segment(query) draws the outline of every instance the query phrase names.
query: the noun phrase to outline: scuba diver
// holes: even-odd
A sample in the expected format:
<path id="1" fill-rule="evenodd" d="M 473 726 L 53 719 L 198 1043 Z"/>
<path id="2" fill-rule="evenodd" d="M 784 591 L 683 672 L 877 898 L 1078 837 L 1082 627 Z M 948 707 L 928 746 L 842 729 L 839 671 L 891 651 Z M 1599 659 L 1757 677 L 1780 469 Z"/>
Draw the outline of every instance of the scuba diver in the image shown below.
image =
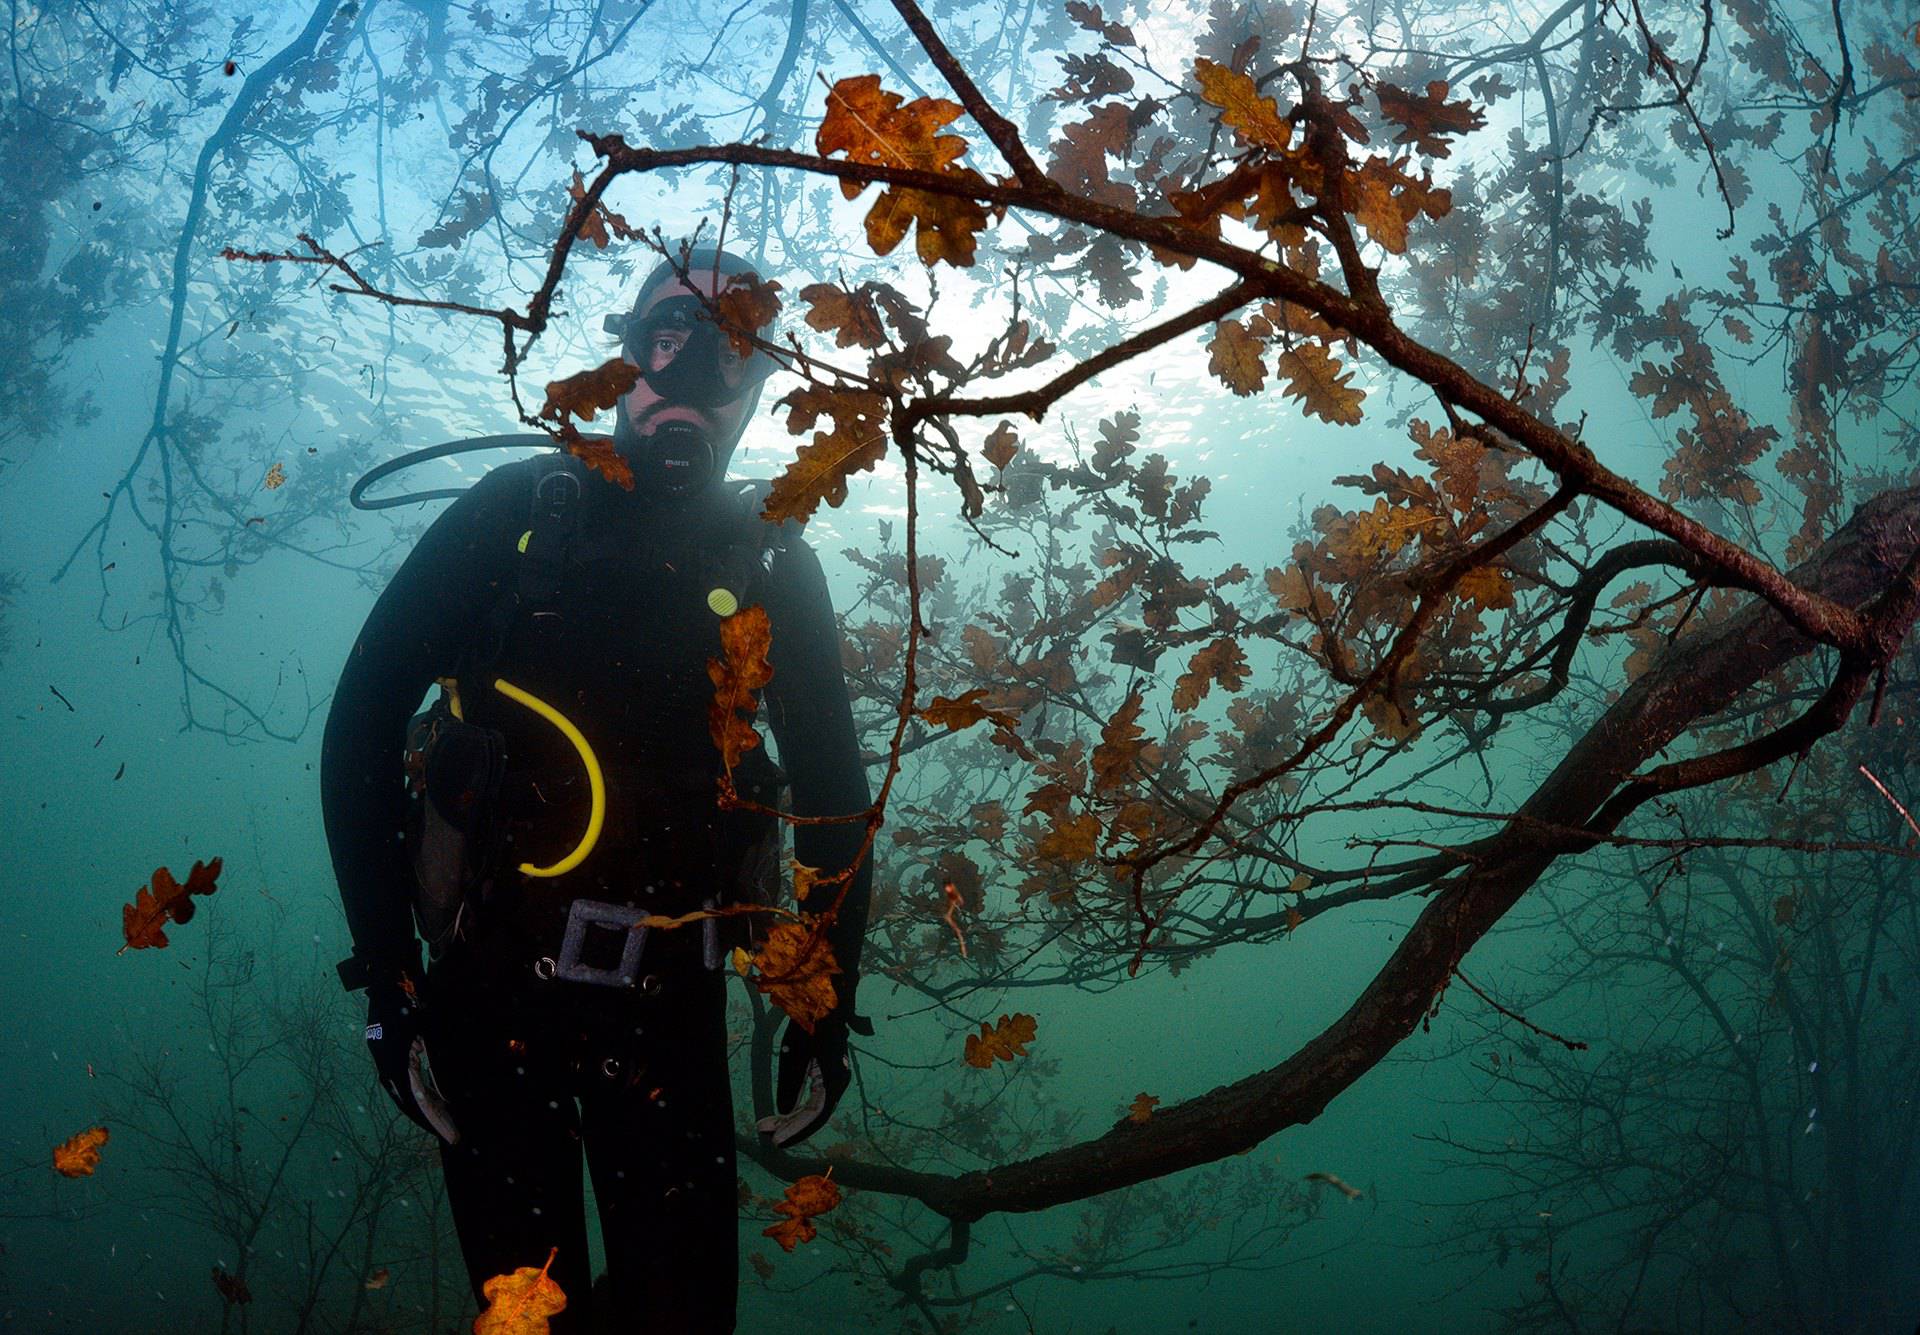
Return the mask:
<path id="1" fill-rule="evenodd" d="M 495 468 L 426 531 L 375 604 L 341 674 L 324 733 L 321 785 L 326 833 L 354 947 L 341 979 L 368 992 L 366 1039 L 382 1085 L 404 1114 L 437 1136 L 448 1198 L 472 1285 L 547 1260 L 568 1301 L 555 1332 L 594 1329 L 581 1166 L 583 1149 L 602 1228 L 611 1305 L 593 1316 L 596 1326 L 670 1333 L 735 1329 L 738 1199 L 725 1015 L 726 956 L 765 926 L 765 914 L 709 916 L 670 930 L 633 926 L 640 914 L 674 916 L 768 899 L 782 867 L 779 819 L 717 802 L 721 760 L 707 727 L 722 618 L 757 604 L 770 618 L 772 678 L 762 694 L 779 761 L 751 748 L 733 772 L 740 796 L 805 817 L 856 817 L 795 827 L 798 862 L 839 873 L 859 856 L 869 792 L 842 668 L 838 627 L 818 559 L 795 531 L 760 518 L 765 485 L 726 480 L 726 466 L 774 366 L 762 351 L 742 358 L 710 317 L 710 300 L 750 265 L 707 248 L 651 272 L 628 315 L 606 318 L 641 377 L 616 408 L 614 446 L 635 474 L 630 492 L 557 452 Z M 810 1032 L 789 1020 L 778 1048 L 776 1109 L 759 1127 L 775 1147 L 797 1144 L 824 1124 L 849 1082 L 848 1031 L 872 1032 L 853 1006 L 872 870 L 860 866 L 830 930 L 838 1006 Z M 415 715 L 435 681 L 440 699 Z"/>

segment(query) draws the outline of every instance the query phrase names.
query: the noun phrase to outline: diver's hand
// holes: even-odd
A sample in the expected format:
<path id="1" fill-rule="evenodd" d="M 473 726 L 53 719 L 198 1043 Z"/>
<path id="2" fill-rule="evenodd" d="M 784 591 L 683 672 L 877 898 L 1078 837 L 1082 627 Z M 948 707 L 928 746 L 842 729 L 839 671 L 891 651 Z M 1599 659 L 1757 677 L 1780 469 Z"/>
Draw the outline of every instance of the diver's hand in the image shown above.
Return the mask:
<path id="1" fill-rule="evenodd" d="M 811 1033 L 790 1019 L 781 1039 L 777 1062 L 775 1115 L 762 1118 L 757 1124 L 758 1132 L 771 1137 L 774 1148 L 786 1148 L 803 1142 L 827 1122 L 851 1080 L 848 1052 L 848 1023 L 842 1019 L 829 1017 L 820 1021 Z"/>
<path id="2" fill-rule="evenodd" d="M 402 981 L 376 983 L 368 987 L 369 1003 L 365 1037 L 381 1085 L 403 1115 L 449 1144 L 458 1142 L 458 1131 L 427 1064 L 425 1039 L 420 1034 L 421 1023 L 418 993 Z"/>

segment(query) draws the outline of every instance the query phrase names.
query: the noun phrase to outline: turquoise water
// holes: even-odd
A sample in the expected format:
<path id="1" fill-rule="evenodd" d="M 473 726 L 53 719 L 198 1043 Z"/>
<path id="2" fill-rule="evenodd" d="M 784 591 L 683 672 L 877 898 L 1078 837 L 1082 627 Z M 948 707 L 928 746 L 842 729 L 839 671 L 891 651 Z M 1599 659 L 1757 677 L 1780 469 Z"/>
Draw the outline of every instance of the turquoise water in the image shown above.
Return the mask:
<path id="1" fill-rule="evenodd" d="M 826 83 L 878 71 L 908 99 L 945 86 L 885 5 L 448 4 L 435 0 L 246 9 L 16 3 L 0 112 L 0 277 L 13 322 L 0 386 L 0 935 L 10 945 L 1 1072 L 0 1323 L 19 1331 L 464 1331 L 473 1311 L 428 1140 L 389 1111 L 332 970 L 349 946 L 318 815 L 319 738 L 334 681 L 377 594 L 441 504 L 356 512 L 346 489 L 367 467 L 419 445 L 522 428 L 486 309 L 516 307 L 540 287 L 576 169 L 594 177 L 576 130 L 618 131 L 638 146 L 756 141 L 810 152 Z M 1617 831 L 1627 842 L 1562 853 L 1377 1066 L 1333 1052 L 1316 1069 L 1352 1061 L 1325 1107 L 1288 1108 L 1283 1130 L 1189 1154 L 1169 1135 L 1160 1172 L 1131 1187 L 1094 1170 L 1055 1206 L 986 1214 L 959 1262 L 902 1288 L 917 1258 L 949 1243 L 942 1214 L 897 1191 L 850 1188 L 818 1238 L 789 1256 L 762 1235 L 787 1180 L 742 1159 L 742 1330 L 1101 1331 L 1908 1331 L 1920 1322 L 1920 785 L 1911 645 L 1838 731 L 1793 760 L 1638 809 Z M 983 482 L 982 437 L 1013 420 L 1023 459 L 1058 470 L 1037 506 L 994 492 L 979 532 L 932 438 L 917 484 L 928 569 L 920 702 L 977 685 L 1014 714 L 1033 758 L 916 722 L 878 846 L 857 1082 L 807 1160 L 959 1177 L 1099 1140 L 1146 1096 L 1252 1126 L 1262 1114 L 1218 1092 L 1285 1060 L 1341 1019 L 1435 899 L 1435 879 L 1389 897 L 1320 898 L 1499 829 L 1662 651 L 1722 632 L 1744 594 L 1700 598 L 1676 565 L 1620 572 L 1580 636 L 1563 691 L 1493 731 L 1434 682 L 1503 662 L 1543 680 L 1572 589 L 1610 551 L 1654 532 L 1599 503 L 1570 510 L 1506 567 L 1519 601 L 1421 650 L 1422 734 L 1399 740 L 1363 709 L 1286 786 L 1270 785 L 1238 806 L 1211 864 L 1175 862 L 1187 915 L 1140 944 L 1129 901 L 1092 858 L 1069 896 L 1037 893 L 1035 844 L 1076 813 L 1125 822 L 1109 792 L 1022 817 L 1050 744 L 1082 743 L 1082 769 L 1132 690 L 1151 742 L 1184 717 L 1210 730 L 1184 758 L 1126 771 L 1121 791 L 1156 798 L 1190 827 L 1247 765 L 1214 749 L 1247 729 L 1236 700 L 1296 716 L 1295 743 L 1342 699 L 1266 576 L 1337 540 L 1375 462 L 1426 478 L 1405 420 L 1445 421 L 1435 396 L 1378 360 L 1339 354 L 1368 393 L 1356 427 L 1303 413 L 1269 348 L 1258 394 L 1232 394 L 1207 368 L 1213 321 L 1079 388 L 1035 424 L 1014 410 L 954 422 Z M 1063 179 L 1085 166 L 1050 147 L 1102 101 L 1155 99 L 1111 146 L 1110 180 L 1138 182 L 1144 212 L 1166 213 L 1155 171 L 1214 181 L 1230 169 L 1200 154 L 1217 107 L 1200 96 L 1196 57 L 1260 74 L 1307 44 L 1321 79 L 1422 88 L 1431 78 L 1484 107 L 1487 124 L 1407 167 L 1453 189 L 1452 212 L 1412 222 L 1403 257 L 1360 234 L 1409 332 L 1504 394 L 1564 350 L 1564 397 L 1530 404 L 1677 513 L 1785 568 L 1830 538 L 1857 504 L 1914 487 L 1919 55 L 1902 6 L 1717 6 L 1695 98 L 1733 172 L 1734 234 L 1691 121 L 1660 100 L 1644 32 L 1605 7 L 1136 6 L 1100 15 L 1029 1 L 927 7 L 957 57 Z M 809 328 L 801 289 L 885 280 L 963 360 L 1009 319 L 1016 261 L 1022 312 L 1063 349 L 1051 361 L 959 391 L 980 396 L 1035 385 L 1228 281 L 1204 262 L 1191 272 L 1137 256 L 1134 281 L 1079 245 L 1036 241 L 1056 224 L 1028 209 L 982 231 L 978 264 L 874 256 L 855 201 L 785 169 L 624 177 L 608 207 L 676 237 L 723 213 L 783 285 L 783 322 L 817 357 L 864 365 Z M 863 740 L 885 753 L 902 670 L 881 651 L 903 624 L 906 473 L 896 450 L 805 530 L 823 558 L 855 663 Z M 518 386 L 530 412 L 551 381 L 612 356 L 602 315 L 622 310 L 655 257 L 637 240 L 574 253 Z M 1100 508 L 1142 494 L 1088 472 L 1104 422 L 1138 411 L 1147 455 L 1213 482 L 1189 542 Z M 1129 543 L 1169 554 L 1199 580 L 1246 567 L 1175 611 L 1184 638 L 1144 667 L 1106 637 L 1153 624 L 1138 588 L 1101 612 L 1092 590 Z M 1700 754 L 1766 733 L 1824 689 L 1834 655 L 1797 658 L 1644 764 Z M 219 857 L 219 888 L 162 948 L 120 953 L 122 907 L 162 868 Z M 794 457 L 776 399 L 800 382 L 778 377 L 732 464 L 739 477 L 773 477 Z M 1245 679 L 1176 706 L 1177 681 L 1224 625 L 1247 647 Z M 964 1037 L 1011 1012 L 1037 1017 L 1030 1052 L 986 1071 L 961 1060 Z M 344 257 L 371 287 L 482 314 L 383 305 L 292 259 L 223 259 L 223 250 Z M 962 916 L 972 949 L 941 918 L 942 856 L 962 853 L 984 870 Z M 1021 672 L 967 647 L 973 626 L 1067 676 L 1023 696 Z M 1682 76 L 1701 40 L 1699 10 L 1646 10 Z M 749 987 L 734 986 L 736 1111 L 751 1127 Z M 1665 396 L 1643 377 L 1680 357 L 1675 320 L 1704 329 L 1712 370 L 1688 361 Z M 99 1167 L 76 1179 L 49 1168 L 54 1146 L 104 1126 Z M 468 456 L 412 474 L 422 486 L 467 484 L 507 455 Z M 1356 95 L 1370 146 L 1400 156 L 1376 90 Z M 1428 531 L 1383 578 L 1456 551 Z M 1823 108 L 1849 60 L 1854 80 L 1829 145 Z M 1811 470 L 1837 498 L 1804 535 Z M 1007 834 L 983 838 L 975 802 L 1005 806 Z M 1552 478 L 1531 461 L 1510 471 L 1545 500 Z M 977 169 L 1003 170 L 963 115 Z M 1388 641 L 1354 631 L 1364 667 Z"/>

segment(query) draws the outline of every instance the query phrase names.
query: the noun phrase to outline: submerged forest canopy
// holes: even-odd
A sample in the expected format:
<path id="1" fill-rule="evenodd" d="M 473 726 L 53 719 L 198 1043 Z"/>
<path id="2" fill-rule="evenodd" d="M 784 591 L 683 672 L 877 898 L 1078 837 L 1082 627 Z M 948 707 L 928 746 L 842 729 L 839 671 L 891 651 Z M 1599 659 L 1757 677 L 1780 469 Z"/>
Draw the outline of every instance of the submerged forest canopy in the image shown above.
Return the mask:
<path id="1" fill-rule="evenodd" d="M 293 756 L 326 703 L 327 674 L 243 669 L 221 613 L 254 580 L 377 588 L 427 520 L 356 517 L 346 492 L 373 462 L 449 436 L 537 429 L 618 481 L 605 412 L 632 380 L 598 329 L 679 237 L 722 238 L 778 280 L 729 288 L 711 316 L 780 361 L 767 517 L 801 520 L 837 567 L 848 670 L 878 798 L 866 820 L 876 877 L 868 988 L 893 994 L 832 1147 L 758 1159 L 746 1197 L 770 1221 L 785 1183 L 826 1173 L 846 1192 L 801 1254 L 902 1330 L 1053 1329 L 1023 1305 L 1053 1287 L 1268 1270 L 1324 1247 L 1361 1184 L 1238 1155 L 1324 1116 L 1392 1055 L 1438 1063 L 1474 1091 L 1471 1131 L 1411 1112 L 1405 1130 L 1470 1186 L 1427 1231 L 1489 1323 L 1528 1329 L 1886 1330 L 1916 1319 L 1920 778 L 1913 739 L 1920 694 L 1920 25 L 1902 0 L 1569 0 L 1565 3 L 745 3 L 360 1 L 234 14 L 202 4 L 13 2 L 0 145 L 7 376 L 0 383 L 0 489 L 36 472 L 80 423 L 114 475 L 49 550 L 10 555 L 0 618 L 35 577 L 83 592 L 102 636 L 136 634 L 170 664 L 169 701 L 187 730 Z M 152 1128 L 163 1206 L 231 1244 L 213 1294 L 232 1329 L 431 1329 L 459 1306 L 426 1279 L 435 1224 L 392 1203 L 424 1188 L 403 1132 L 353 1112 L 360 1055 L 310 1007 L 245 1002 L 270 966 L 231 932 L 207 931 L 195 1016 L 227 1063 L 277 1050 L 312 1113 L 297 1132 L 216 1108 L 217 1149 L 158 1057 L 120 1073 L 128 1123 Z M 1078 1093 L 1049 1014 L 1091 1027 L 1138 988 L 1185 1026 L 1232 1034 L 1233 1065 L 1212 1088 Z M 352 1146 L 353 1188 L 310 1218 L 306 1269 L 249 1248 L 295 1206 L 240 1167 L 242 1141 L 296 1162 Z M 737 1068 L 762 1114 L 778 1011 L 819 969 L 817 934 L 757 968 Z M 1372 951 L 1297 1041 L 1230 1003 L 1243 976 L 1344 977 L 1316 943 Z M 778 1253 L 753 1271 L 796 1314 L 819 1300 Z"/>

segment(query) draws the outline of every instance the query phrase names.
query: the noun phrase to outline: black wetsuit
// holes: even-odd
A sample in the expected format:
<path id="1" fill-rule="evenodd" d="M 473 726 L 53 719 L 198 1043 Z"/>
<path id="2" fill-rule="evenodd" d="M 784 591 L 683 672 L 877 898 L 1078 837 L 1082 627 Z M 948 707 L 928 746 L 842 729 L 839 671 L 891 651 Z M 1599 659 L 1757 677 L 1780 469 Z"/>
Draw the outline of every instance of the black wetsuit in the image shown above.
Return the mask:
<path id="1" fill-rule="evenodd" d="M 737 1261 L 734 1135 L 724 1027 L 724 974 L 704 966 L 700 928 L 652 933 L 642 958 L 643 987 L 611 988 L 537 977 L 536 961 L 557 955 L 568 904 L 576 896 L 678 914 L 725 895 L 750 819 L 714 806 L 719 757 L 708 731 L 709 659 L 720 658 L 718 587 L 768 609 L 773 675 L 763 702 L 798 815 L 859 812 L 870 800 L 842 671 L 838 629 L 817 558 L 799 537 L 743 546 L 740 504 L 716 487 L 684 501 L 657 502 L 586 476 L 568 557 L 551 600 L 529 607 L 522 572 L 534 481 L 553 465 L 528 461 L 493 471 L 432 525 L 376 604 L 340 678 L 324 737 L 322 781 L 326 829 L 357 957 L 405 959 L 415 950 L 401 749 L 407 722 L 435 678 L 458 675 L 465 718 L 505 734 L 508 771 L 498 823 L 505 836 L 497 895 L 472 940 L 457 943 L 430 968 L 423 1012 L 430 1062 L 461 1134 L 442 1154 L 450 1201 L 472 1283 L 545 1260 L 550 1246 L 570 1310 L 554 1329 L 581 1330 L 589 1283 L 580 1165 L 583 1142 L 599 1208 L 619 1329 L 732 1331 Z M 557 729 L 490 687 L 495 675 L 552 704 L 588 738 L 607 776 L 607 823 L 600 844 L 577 870 L 531 881 L 510 868 L 549 865 L 577 841 L 588 817 L 583 765 Z M 859 822 L 796 827 L 794 853 L 800 862 L 837 871 L 853 859 L 863 833 Z M 830 939 L 850 982 L 864 928 L 869 876 L 862 868 Z"/>

